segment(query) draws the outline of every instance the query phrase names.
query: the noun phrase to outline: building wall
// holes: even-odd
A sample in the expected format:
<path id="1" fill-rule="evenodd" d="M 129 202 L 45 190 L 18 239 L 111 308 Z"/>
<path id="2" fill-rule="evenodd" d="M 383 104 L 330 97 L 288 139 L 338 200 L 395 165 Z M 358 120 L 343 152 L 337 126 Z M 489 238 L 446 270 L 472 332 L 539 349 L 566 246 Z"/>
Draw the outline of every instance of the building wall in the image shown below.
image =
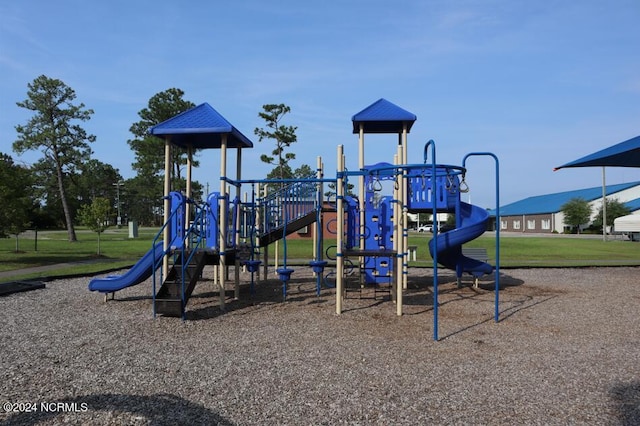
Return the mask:
<path id="1" fill-rule="evenodd" d="M 287 239 L 293 240 L 304 239 L 311 239 L 315 233 L 316 229 L 316 224 L 314 223 L 301 229 L 288 235 Z"/>
<path id="2" fill-rule="evenodd" d="M 536 214 L 505 216 L 501 216 L 501 230 L 508 232 L 537 233 L 553 233 L 554 231 L 558 233 L 568 232 L 569 228 L 565 229 L 563 212 L 545 214 Z M 636 186 L 607 196 L 607 200 L 616 200 L 622 204 L 640 197 L 640 186 Z M 600 198 L 588 202 L 592 209 L 591 222 L 595 219 L 602 205 L 602 199 Z M 613 220 L 608 220 L 608 226 L 612 225 Z"/>
<path id="3" fill-rule="evenodd" d="M 621 203 L 624 203 L 640 198 L 640 186 L 636 186 L 607 196 L 608 201 L 615 200 Z M 594 200 L 589 203 L 592 207 L 591 222 L 595 219 L 602 205 L 602 199 L 601 198 Z"/>
<path id="4" fill-rule="evenodd" d="M 533 215 L 525 215 L 503 216 L 500 219 L 501 225 L 501 231 L 511 232 L 532 233 L 551 233 L 555 230 L 557 231 L 555 214 L 535 214 Z"/>
<path id="5" fill-rule="evenodd" d="M 335 238 L 337 214 L 332 208 L 333 207 L 327 205 L 325 210 L 323 210 L 322 215 L 323 227 L 324 225 L 323 234 L 323 238 Z M 312 239 L 316 231 L 317 225 L 315 222 L 310 225 L 299 230 L 287 236 L 287 239 Z"/>

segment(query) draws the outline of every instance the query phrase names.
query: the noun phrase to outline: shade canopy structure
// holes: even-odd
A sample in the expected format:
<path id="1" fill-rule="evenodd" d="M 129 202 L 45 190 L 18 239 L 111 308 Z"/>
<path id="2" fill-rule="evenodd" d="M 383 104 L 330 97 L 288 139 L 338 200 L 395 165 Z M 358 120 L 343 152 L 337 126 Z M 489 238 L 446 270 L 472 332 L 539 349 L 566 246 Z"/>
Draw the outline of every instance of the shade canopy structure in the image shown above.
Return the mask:
<path id="1" fill-rule="evenodd" d="M 226 144 L 228 148 L 253 148 L 253 143 L 212 107 L 205 102 L 150 128 L 148 133 L 163 138 L 170 138 L 171 144 L 185 148 L 190 147 L 197 149 L 219 149 L 222 144 L 222 138 L 225 134 L 227 138 Z"/>
<path id="2" fill-rule="evenodd" d="M 406 124 L 406 131 L 409 132 L 413 124 L 417 119 L 416 115 L 390 102 L 383 98 L 381 98 L 352 117 L 353 127 L 353 133 L 359 133 L 361 124 L 365 133 L 402 133 Z"/>
<path id="3" fill-rule="evenodd" d="M 554 171 L 564 168 L 591 167 L 602 167 L 602 195 L 603 241 L 607 239 L 607 234 L 606 191 L 605 167 L 640 167 L 640 135 L 630 139 L 588 155 L 558 167 L 554 168 Z"/>
<path id="4" fill-rule="evenodd" d="M 564 168 L 601 166 L 602 167 L 640 167 L 640 135 L 633 138 L 604 149 L 557 167 L 553 170 L 558 170 Z"/>

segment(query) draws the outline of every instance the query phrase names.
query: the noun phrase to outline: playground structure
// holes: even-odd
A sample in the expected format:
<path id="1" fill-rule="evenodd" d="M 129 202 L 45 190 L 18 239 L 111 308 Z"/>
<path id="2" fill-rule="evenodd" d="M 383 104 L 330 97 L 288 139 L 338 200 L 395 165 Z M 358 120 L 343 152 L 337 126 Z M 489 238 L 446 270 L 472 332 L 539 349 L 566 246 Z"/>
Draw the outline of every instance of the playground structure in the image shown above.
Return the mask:
<path id="1" fill-rule="evenodd" d="M 315 225 L 313 259 L 308 263 L 316 275 L 316 289 L 319 296 L 323 282 L 335 288 L 337 314 L 344 312 L 346 276 L 355 276 L 359 286 L 389 286 L 398 316 L 402 315 L 403 297 L 409 271 L 408 213 L 430 213 L 435 220 L 439 212 L 455 213 L 456 229 L 440 233 L 435 230 L 428 248 L 433 259 L 434 339 L 438 339 L 438 264 L 454 270 L 459 282 L 464 272 L 476 278 L 495 272 L 495 320 L 498 321 L 499 285 L 499 225 L 496 230 L 496 266 L 462 255 L 462 245 L 485 233 L 489 217 L 485 209 L 462 202 L 460 194 L 467 190 L 465 162 L 472 156 L 491 156 L 496 164 L 496 212 L 499 212 L 498 158 L 490 153 L 471 153 L 464 157 L 462 166 L 436 164 L 435 141 L 425 143 L 423 163 L 409 164 L 407 160 L 407 136 L 416 119 L 415 115 L 385 100 L 381 99 L 353 116 L 353 132 L 359 135 L 358 170 L 348 170 L 342 144 L 337 147 L 337 168 L 335 178 L 324 178 L 322 158 L 318 157 L 316 174 L 303 179 L 263 180 L 242 180 L 242 150 L 253 147 L 253 143 L 210 106 L 204 103 L 151 128 L 148 132 L 165 140 L 164 224 L 150 250 L 126 275 L 92 279 L 88 289 L 109 294 L 153 277 L 153 315 L 179 316 L 186 319 L 186 306 L 205 265 L 214 265 L 220 308 L 224 310 L 228 266 L 234 265 L 235 298 L 239 298 L 240 267 L 244 266 L 251 275 L 250 289 L 253 293 L 255 272 L 266 279 L 269 265 L 269 246 L 281 240 L 283 245 L 282 267 L 275 261 L 277 273 L 282 282 L 283 299 L 287 298 L 287 284 L 294 272 L 287 263 L 287 236 L 304 227 Z M 197 204 L 191 198 L 192 156 L 195 149 L 220 149 L 220 190 L 209 194 L 203 204 Z M 392 163 L 365 164 L 365 136 L 368 132 L 398 134 L 397 150 Z M 170 188 L 171 151 L 174 146 L 184 147 L 188 153 L 186 195 Z M 325 260 L 323 236 L 325 232 L 335 233 L 335 256 Z M 236 147 L 236 178 L 232 179 L 227 176 L 227 151 Z M 330 231 L 324 218 L 328 203 L 335 212 L 335 230 Z M 325 183 L 335 185 L 335 200 L 324 200 Z M 358 197 L 347 196 L 346 189 L 353 179 L 358 182 Z M 392 194 L 381 195 L 385 180 L 393 186 Z M 230 188 L 235 188 L 235 197 L 231 197 Z"/>

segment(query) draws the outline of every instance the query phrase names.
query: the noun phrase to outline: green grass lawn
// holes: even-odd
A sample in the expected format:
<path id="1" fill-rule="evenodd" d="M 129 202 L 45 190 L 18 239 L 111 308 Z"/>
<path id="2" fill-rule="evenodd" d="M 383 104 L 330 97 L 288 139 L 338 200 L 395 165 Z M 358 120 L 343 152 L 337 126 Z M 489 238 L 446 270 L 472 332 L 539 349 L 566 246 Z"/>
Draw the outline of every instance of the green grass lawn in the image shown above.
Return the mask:
<path id="1" fill-rule="evenodd" d="M 502 236 L 500 242 L 500 265 L 507 267 L 522 267 L 541 266 L 545 267 L 558 266 L 563 267 L 640 265 L 640 245 L 629 241 L 615 240 L 572 238 L 559 236 L 545 237 L 524 237 Z M 495 237 L 483 236 L 469 243 L 468 247 L 486 247 L 491 263 L 495 263 Z"/>
<path id="2" fill-rule="evenodd" d="M 610 240 L 564 237 L 560 235 L 547 237 L 529 237 L 507 236 L 502 235 L 500 242 L 500 265 L 506 267 L 550 267 L 554 266 L 563 267 L 640 265 L 640 244 L 619 240 Z M 433 261 L 429 254 L 428 243 L 432 236 L 431 234 L 413 233 L 409 235 L 409 245 L 417 245 L 417 260 L 410 262 L 410 266 L 431 266 Z M 287 241 L 288 257 L 295 259 L 300 258 L 310 258 L 312 251 L 311 244 L 300 240 Z M 490 263 L 495 264 L 495 236 L 486 235 L 464 245 L 467 247 L 481 247 L 486 248 Z M 335 240 L 325 242 L 325 248 L 330 245 L 335 245 Z"/>
<path id="3" fill-rule="evenodd" d="M 78 242 L 69 243 L 66 231 L 38 231 L 37 241 L 32 232 L 23 234 L 18 238 L 18 252 L 16 252 L 16 241 L 15 237 L 0 239 L 0 272 L 16 270 L 26 268 L 72 262 L 91 261 L 85 264 L 61 267 L 52 272 L 40 273 L 6 277 L 0 277 L 0 282 L 6 282 L 17 278 L 24 279 L 45 276 L 56 276 L 94 273 L 117 268 L 127 267 L 139 260 L 142 255 L 150 249 L 153 239 L 157 233 L 157 229 L 140 229 L 138 238 L 132 239 L 128 238 L 128 229 L 109 229 L 100 236 L 100 256 L 97 255 L 98 249 L 97 234 L 79 227 L 76 231 Z"/>
<path id="4" fill-rule="evenodd" d="M 50 277 L 69 275 L 92 274 L 133 265 L 150 247 L 158 229 L 140 228 L 138 239 L 128 239 L 128 229 L 111 228 L 102 234 L 100 247 L 101 257 L 97 257 L 98 241 L 95 233 L 79 228 L 77 232 L 78 242 L 68 243 L 66 231 L 56 231 L 38 232 L 36 252 L 36 241 L 31 233 L 20 235 L 17 254 L 15 237 L 0 239 L 0 272 L 45 265 L 84 261 L 91 261 L 85 264 L 60 267 L 53 271 L 24 275 L 12 275 L 0 278 L 0 282 L 45 276 Z M 560 235 L 547 237 L 516 237 L 503 234 L 500 243 L 500 267 L 567 267 L 640 265 L 640 244 L 619 240 L 608 240 L 564 237 Z M 418 246 L 418 260 L 410 262 L 410 266 L 432 266 L 432 261 L 428 249 L 429 234 L 410 233 L 409 244 Z M 308 240 L 295 240 L 287 239 L 287 255 L 291 262 L 306 261 L 312 258 L 312 242 Z M 470 242 L 467 247 L 486 247 L 491 263 L 495 265 L 495 237 L 486 235 Z M 325 240 L 324 249 L 335 244 L 335 240 Z M 280 241 L 279 249 L 281 256 L 285 245 Z M 335 255 L 335 249 L 328 249 L 331 256 Z M 270 247 L 271 259 L 276 249 Z"/>

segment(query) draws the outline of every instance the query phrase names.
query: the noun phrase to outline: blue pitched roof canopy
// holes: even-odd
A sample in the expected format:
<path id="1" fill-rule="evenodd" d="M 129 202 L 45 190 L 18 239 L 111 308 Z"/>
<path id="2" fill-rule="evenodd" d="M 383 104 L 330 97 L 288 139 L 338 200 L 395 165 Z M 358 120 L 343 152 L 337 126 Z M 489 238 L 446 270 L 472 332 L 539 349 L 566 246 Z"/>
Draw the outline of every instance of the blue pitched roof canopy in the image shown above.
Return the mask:
<path id="1" fill-rule="evenodd" d="M 640 167 L 640 135 L 633 138 L 596 152 L 560 166 L 553 170 L 557 170 L 562 168 L 600 166 L 617 167 Z"/>
<path id="2" fill-rule="evenodd" d="M 219 149 L 221 146 L 223 133 L 227 135 L 227 148 L 253 148 L 253 143 L 207 103 L 203 103 L 152 127 L 147 131 L 151 134 L 160 137 L 170 137 L 171 144 L 184 147 L 191 146 L 196 149 Z"/>
<path id="3" fill-rule="evenodd" d="M 385 99 L 381 98 L 352 117 L 353 127 L 353 133 L 359 133 L 361 123 L 364 129 L 364 133 L 401 133 L 403 130 L 403 125 L 407 124 L 407 132 L 409 132 L 413 124 L 417 119 L 416 115 L 399 107 Z"/>
<path id="4" fill-rule="evenodd" d="M 640 198 L 636 198 L 625 203 L 623 204 L 627 207 L 633 212 L 639 210 L 640 208 Z"/>
<path id="5" fill-rule="evenodd" d="M 500 216 L 524 215 L 558 213 L 565 203 L 574 198 L 582 198 L 588 201 L 592 201 L 602 197 L 602 187 L 595 187 L 591 188 L 583 189 L 530 197 L 504 206 L 500 207 Z M 606 185 L 606 194 L 609 195 L 640 185 L 640 181 L 611 185 Z M 495 209 L 490 211 L 490 215 L 495 216 Z"/>

